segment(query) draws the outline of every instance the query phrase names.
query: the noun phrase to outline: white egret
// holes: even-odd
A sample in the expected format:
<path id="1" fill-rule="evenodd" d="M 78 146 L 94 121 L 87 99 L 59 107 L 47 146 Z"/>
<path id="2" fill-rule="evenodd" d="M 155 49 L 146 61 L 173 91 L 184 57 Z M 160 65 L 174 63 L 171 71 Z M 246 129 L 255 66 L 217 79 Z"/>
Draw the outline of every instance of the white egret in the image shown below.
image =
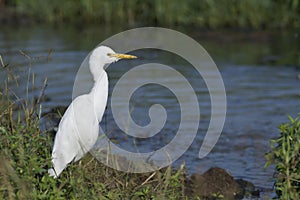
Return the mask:
<path id="1" fill-rule="evenodd" d="M 98 136 L 99 126 L 103 116 L 107 102 L 108 90 L 108 78 L 104 68 L 105 65 L 118 61 L 120 59 L 132 59 L 137 57 L 135 56 L 115 53 L 111 48 L 104 46 L 100 46 L 95 49 L 90 56 L 89 61 L 89 67 L 94 79 L 94 85 L 89 93 L 76 97 L 69 106 L 62 118 L 59 124 L 58 130 L 55 137 L 52 154 L 52 160 L 53 168 L 48 170 L 50 176 L 58 177 L 62 171 L 66 168 L 67 164 L 74 160 L 75 162 L 82 158 L 84 154 L 91 150 L 96 141 Z"/>

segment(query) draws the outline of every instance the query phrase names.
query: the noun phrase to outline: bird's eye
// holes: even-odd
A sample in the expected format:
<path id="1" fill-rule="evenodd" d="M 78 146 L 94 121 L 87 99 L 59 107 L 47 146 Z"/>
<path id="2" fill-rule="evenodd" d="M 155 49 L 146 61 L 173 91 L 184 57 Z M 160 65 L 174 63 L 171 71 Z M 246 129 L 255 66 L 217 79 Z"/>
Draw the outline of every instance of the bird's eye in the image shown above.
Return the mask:
<path id="1" fill-rule="evenodd" d="M 107 53 L 107 56 L 111 57 L 112 54 L 111 53 Z"/>

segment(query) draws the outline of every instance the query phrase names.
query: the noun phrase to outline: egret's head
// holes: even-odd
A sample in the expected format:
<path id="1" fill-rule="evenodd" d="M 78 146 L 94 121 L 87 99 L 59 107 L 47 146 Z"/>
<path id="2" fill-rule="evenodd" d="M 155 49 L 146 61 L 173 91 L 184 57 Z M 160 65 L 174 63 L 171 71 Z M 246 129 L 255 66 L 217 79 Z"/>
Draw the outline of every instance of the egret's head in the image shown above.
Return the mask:
<path id="1" fill-rule="evenodd" d="M 92 53 L 90 57 L 90 62 L 93 63 L 100 63 L 103 65 L 112 63 L 117 61 L 121 59 L 133 59 L 138 57 L 130 55 L 124 54 L 119 54 L 115 52 L 110 48 L 106 46 L 99 46 L 101 47 L 97 47 Z"/>

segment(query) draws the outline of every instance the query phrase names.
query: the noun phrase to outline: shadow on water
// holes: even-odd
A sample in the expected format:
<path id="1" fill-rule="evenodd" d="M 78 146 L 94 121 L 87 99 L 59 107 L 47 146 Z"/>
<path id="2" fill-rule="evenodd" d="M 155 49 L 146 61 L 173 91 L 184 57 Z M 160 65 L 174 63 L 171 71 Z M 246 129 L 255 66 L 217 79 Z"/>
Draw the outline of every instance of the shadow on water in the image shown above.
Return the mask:
<path id="1" fill-rule="evenodd" d="M 211 153 L 202 160 L 198 159 L 198 152 L 209 123 L 210 113 L 210 98 L 204 82 L 199 78 L 187 62 L 170 53 L 154 50 L 141 50 L 134 52 L 143 59 L 129 63 L 121 62 L 113 64 L 108 70 L 110 81 L 110 93 L 118 79 L 128 70 L 138 64 L 153 62 L 161 63 L 171 66 L 188 77 L 192 84 L 196 81 L 198 85 L 194 88 L 198 97 L 201 113 L 201 120 L 198 135 L 189 149 L 174 165 L 185 162 L 190 173 L 197 172 L 201 173 L 213 166 L 221 167 L 227 170 L 237 178 L 243 178 L 262 188 L 272 188 L 274 168 L 263 169 L 265 161 L 264 155 L 269 149 L 269 140 L 278 135 L 277 126 L 286 120 L 287 115 L 295 116 L 299 113 L 300 101 L 300 82 L 296 77 L 300 73 L 299 64 L 300 41 L 297 31 L 281 33 L 263 32 L 256 33 L 214 32 L 193 31 L 183 28 L 177 29 L 196 39 L 208 52 L 216 62 L 224 80 L 228 101 L 227 116 L 224 130 L 217 144 Z M 5 28 L 0 30 L 0 52 L 5 62 L 10 63 L 13 71 L 19 74 L 19 86 L 15 90 L 18 96 L 24 96 L 26 89 L 28 58 L 20 54 L 19 49 L 25 52 L 32 58 L 41 58 L 34 60 L 31 70 L 35 73 L 36 85 L 41 86 L 46 76 L 49 82 L 45 93 L 51 100 L 43 103 L 43 110 L 47 111 L 56 106 L 67 105 L 71 102 L 73 83 L 79 66 L 89 51 L 106 38 L 121 31 L 121 28 L 113 27 L 93 27 L 85 29 L 66 27 L 62 28 L 36 27 L 29 28 Z M 155 103 L 161 104 L 167 109 L 168 119 L 162 132 L 151 138 L 134 140 L 125 134 L 121 134 L 113 120 L 109 100 L 105 118 L 101 124 L 119 146 L 135 151 L 138 146 L 139 151 L 150 151 L 158 149 L 165 145 L 175 136 L 180 120 L 180 110 L 178 102 L 172 93 L 165 88 L 154 84 L 139 88 L 131 99 L 130 106 L 134 108 L 132 112 L 132 117 L 137 124 L 144 125 L 150 122 L 147 114 L 150 106 Z M 49 61 L 42 59 L 50 49 L 52 52 Z M 33 95 L 39 95 L 39 86 L 32 90 Z M 0 78 L 6 75 L 1 73 Z"/>

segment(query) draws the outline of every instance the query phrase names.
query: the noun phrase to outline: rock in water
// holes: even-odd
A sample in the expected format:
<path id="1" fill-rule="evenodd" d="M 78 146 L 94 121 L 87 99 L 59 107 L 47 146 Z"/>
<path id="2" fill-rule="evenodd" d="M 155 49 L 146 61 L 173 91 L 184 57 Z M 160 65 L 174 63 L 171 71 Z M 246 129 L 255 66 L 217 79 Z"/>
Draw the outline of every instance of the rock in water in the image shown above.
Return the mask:
<path id="1" fill-rule="evenodd" d="M 235 181 L 233 177 L 224 170 L 224 169 L 216 167 L 212 167 L 208 171 L 201 175 L 197 174 L 192 175 L 191 178 L 191 188 L 190 188 L 193 195 L 194 196 L 198 196 L 202 199 L 242 199 L 243 197 L 243 190 L 239 184 Z"/>

